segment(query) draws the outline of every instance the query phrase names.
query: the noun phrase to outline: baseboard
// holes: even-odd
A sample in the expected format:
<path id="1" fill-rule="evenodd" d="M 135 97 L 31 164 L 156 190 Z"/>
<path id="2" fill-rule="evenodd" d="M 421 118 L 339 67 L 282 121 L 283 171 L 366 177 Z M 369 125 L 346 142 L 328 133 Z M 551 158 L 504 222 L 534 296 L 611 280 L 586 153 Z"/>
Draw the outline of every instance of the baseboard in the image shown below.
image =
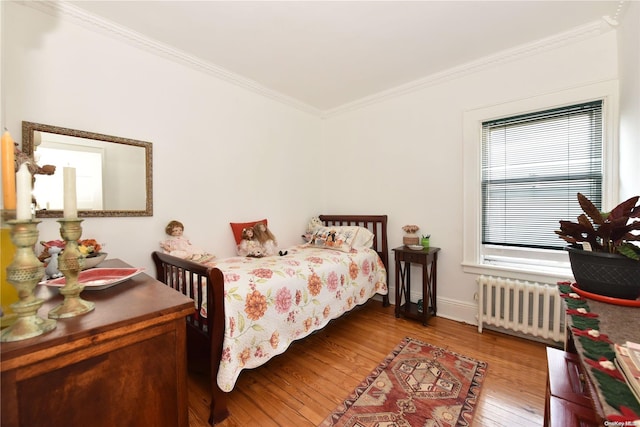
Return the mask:
<path id="1" fill-rule="evenodd" d="M 437 297 L 437 316 L 451 320 L 477 326 L 479 321 L 477 319 L 478 309 L 477 303 L 471 303 L 443 297 Z M 562 348 L 564 344 L 555 341 L 513 331 L 502 328 L 489 325 L 485 325 L 482 329 L 487 329 L 496 332 L 502 333 L 516 337 L 543 343 L 558 348 Z M 391 304 L 395 304 L 394 297 L 394 292 L 389 293 Z M 382 301 L 382 297 L 377 294 L 374 298 Z"/>
<path id="2" fill-rule="evenodd" d="M 478 309 L 476 303 L 470 303 L 452 299 L 439 297 L 437 299 L 437 316 L 473 325 L 477 325 L 477 317 Z"/>
<path id="3" fill-rule="evenodd" d="M 437 316 L 473 325 L 477 325 L 477 314 L 478 310 L 477 303 L 471 303 L 443 297 L 437 297 Z M 395 305 L 395 289 L 390 289 L 389 294 L 390 303 Z M 420 295 L 412 293 L 411 300 L 416 302 Z M 382 300 L 382 296 L 376 295 L 374 298 Z"/>
<path id="4" fill-rule="evenodd" d="M 560 349 L 564 349 L 564 342 L 558 342 L 553 340 L 522 333 L 492 325 L 484 325 L 482 330 L 490 330 L 494 332 L 502 333 L 508 335 L 528 340 L 542 343 L 547 345 L 553 347 Z"/>

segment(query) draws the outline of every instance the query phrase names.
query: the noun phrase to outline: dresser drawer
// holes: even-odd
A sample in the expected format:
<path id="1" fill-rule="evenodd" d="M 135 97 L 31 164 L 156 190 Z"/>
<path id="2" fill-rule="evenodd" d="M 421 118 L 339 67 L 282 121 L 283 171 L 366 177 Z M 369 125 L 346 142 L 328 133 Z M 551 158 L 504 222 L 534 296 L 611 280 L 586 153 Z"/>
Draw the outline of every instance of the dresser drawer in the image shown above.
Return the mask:
<path id="1" fill-rule="evenodd" d="M 584 427 L 597 426 L 602 427 L 602 422 L 596 412 L 588 390 L 587 380 L 577 355 L 553 348 L 547 347 L 547 354 L 548 367 L 544 427 L 566 427 L 577 426 Z"/>
<path id="2" fill-rule="evenodd" d="M 548 403 L 549 407 L 549 411 L 545 415 L 545 427 L 602 427 L 602 424 L 598 420 L 593 409 L 553 396 L 551 396 Z"/>
<path id="3" fill-rule="evenodd" d="M 577 355 L 553 348 L 547 347 L 547 353 L 548 367 L 549 391 L 551 395 L 589 408 L 593 408 L 593 404 L 587 390 L 585 382 L 586 380 Z"/>

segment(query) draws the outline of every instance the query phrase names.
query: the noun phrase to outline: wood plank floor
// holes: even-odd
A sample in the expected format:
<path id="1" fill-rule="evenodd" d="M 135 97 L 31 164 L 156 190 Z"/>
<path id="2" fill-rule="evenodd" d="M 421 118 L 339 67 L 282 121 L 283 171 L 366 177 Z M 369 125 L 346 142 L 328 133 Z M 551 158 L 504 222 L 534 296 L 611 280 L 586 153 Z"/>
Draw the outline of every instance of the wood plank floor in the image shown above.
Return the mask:
<path id="1" fill-rule="evenodd" d="M 322 331 L 295 343 L 282 355 L 276 357 L 260 368 L 243 372 L 228 399 L 231 416 L 218 425 L 222 427 L 269 426 L 296 427 L 317 426 L 392 350 L 405 337 L 411 337 L 487 362 L 488 370 L 474 416 L 474 426 L 541 426 L 543 422 L 546 376 L 546 353 L 544 344 L 489 331 L 478 334 L 477 327 L 438 317 L 431 318 L 427 328 L 417 321 L 394 317 L 394 306 L 384 308 L 379 301 L 371 301 L 347 315 L 334 321 Z M 210 394 L 205 376 L 189 373 L 189 413 L 191 427 L 206 427 L 209 411 Z"/>

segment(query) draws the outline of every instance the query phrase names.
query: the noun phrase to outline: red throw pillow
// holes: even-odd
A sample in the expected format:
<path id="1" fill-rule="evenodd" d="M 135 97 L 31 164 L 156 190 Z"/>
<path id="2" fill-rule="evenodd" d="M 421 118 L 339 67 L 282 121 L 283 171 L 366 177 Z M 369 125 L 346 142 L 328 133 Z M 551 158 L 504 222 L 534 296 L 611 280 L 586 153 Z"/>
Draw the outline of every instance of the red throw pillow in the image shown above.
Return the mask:
<path id="1" fill-rule="evenodd" d="M 263 223 L 266 225 L 268 225 L 266 218 L 261 220 L 249 222 L 241 223 L 230 223 L 235 240 L 238 245 L 242 238 L 242 230 L 245 228 L 252 227 L 258 223 Z"/>

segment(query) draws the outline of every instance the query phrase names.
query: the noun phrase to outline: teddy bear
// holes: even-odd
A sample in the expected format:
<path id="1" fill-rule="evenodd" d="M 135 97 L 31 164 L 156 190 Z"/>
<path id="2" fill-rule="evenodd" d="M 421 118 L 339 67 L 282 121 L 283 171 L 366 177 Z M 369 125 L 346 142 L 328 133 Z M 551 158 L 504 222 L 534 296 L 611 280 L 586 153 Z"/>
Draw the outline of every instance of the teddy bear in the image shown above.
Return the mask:
<path id="1" fill-rule="evenodd" d="M 305 234 L 302 235 L 303 240 L 306 242 L 310 242 L 312 239 L 317 229 L 324 226 L 323 222 L 319 219 L 320 218 L 316 216 L 311 218 L 308 224 L 306 229 Z"/>

